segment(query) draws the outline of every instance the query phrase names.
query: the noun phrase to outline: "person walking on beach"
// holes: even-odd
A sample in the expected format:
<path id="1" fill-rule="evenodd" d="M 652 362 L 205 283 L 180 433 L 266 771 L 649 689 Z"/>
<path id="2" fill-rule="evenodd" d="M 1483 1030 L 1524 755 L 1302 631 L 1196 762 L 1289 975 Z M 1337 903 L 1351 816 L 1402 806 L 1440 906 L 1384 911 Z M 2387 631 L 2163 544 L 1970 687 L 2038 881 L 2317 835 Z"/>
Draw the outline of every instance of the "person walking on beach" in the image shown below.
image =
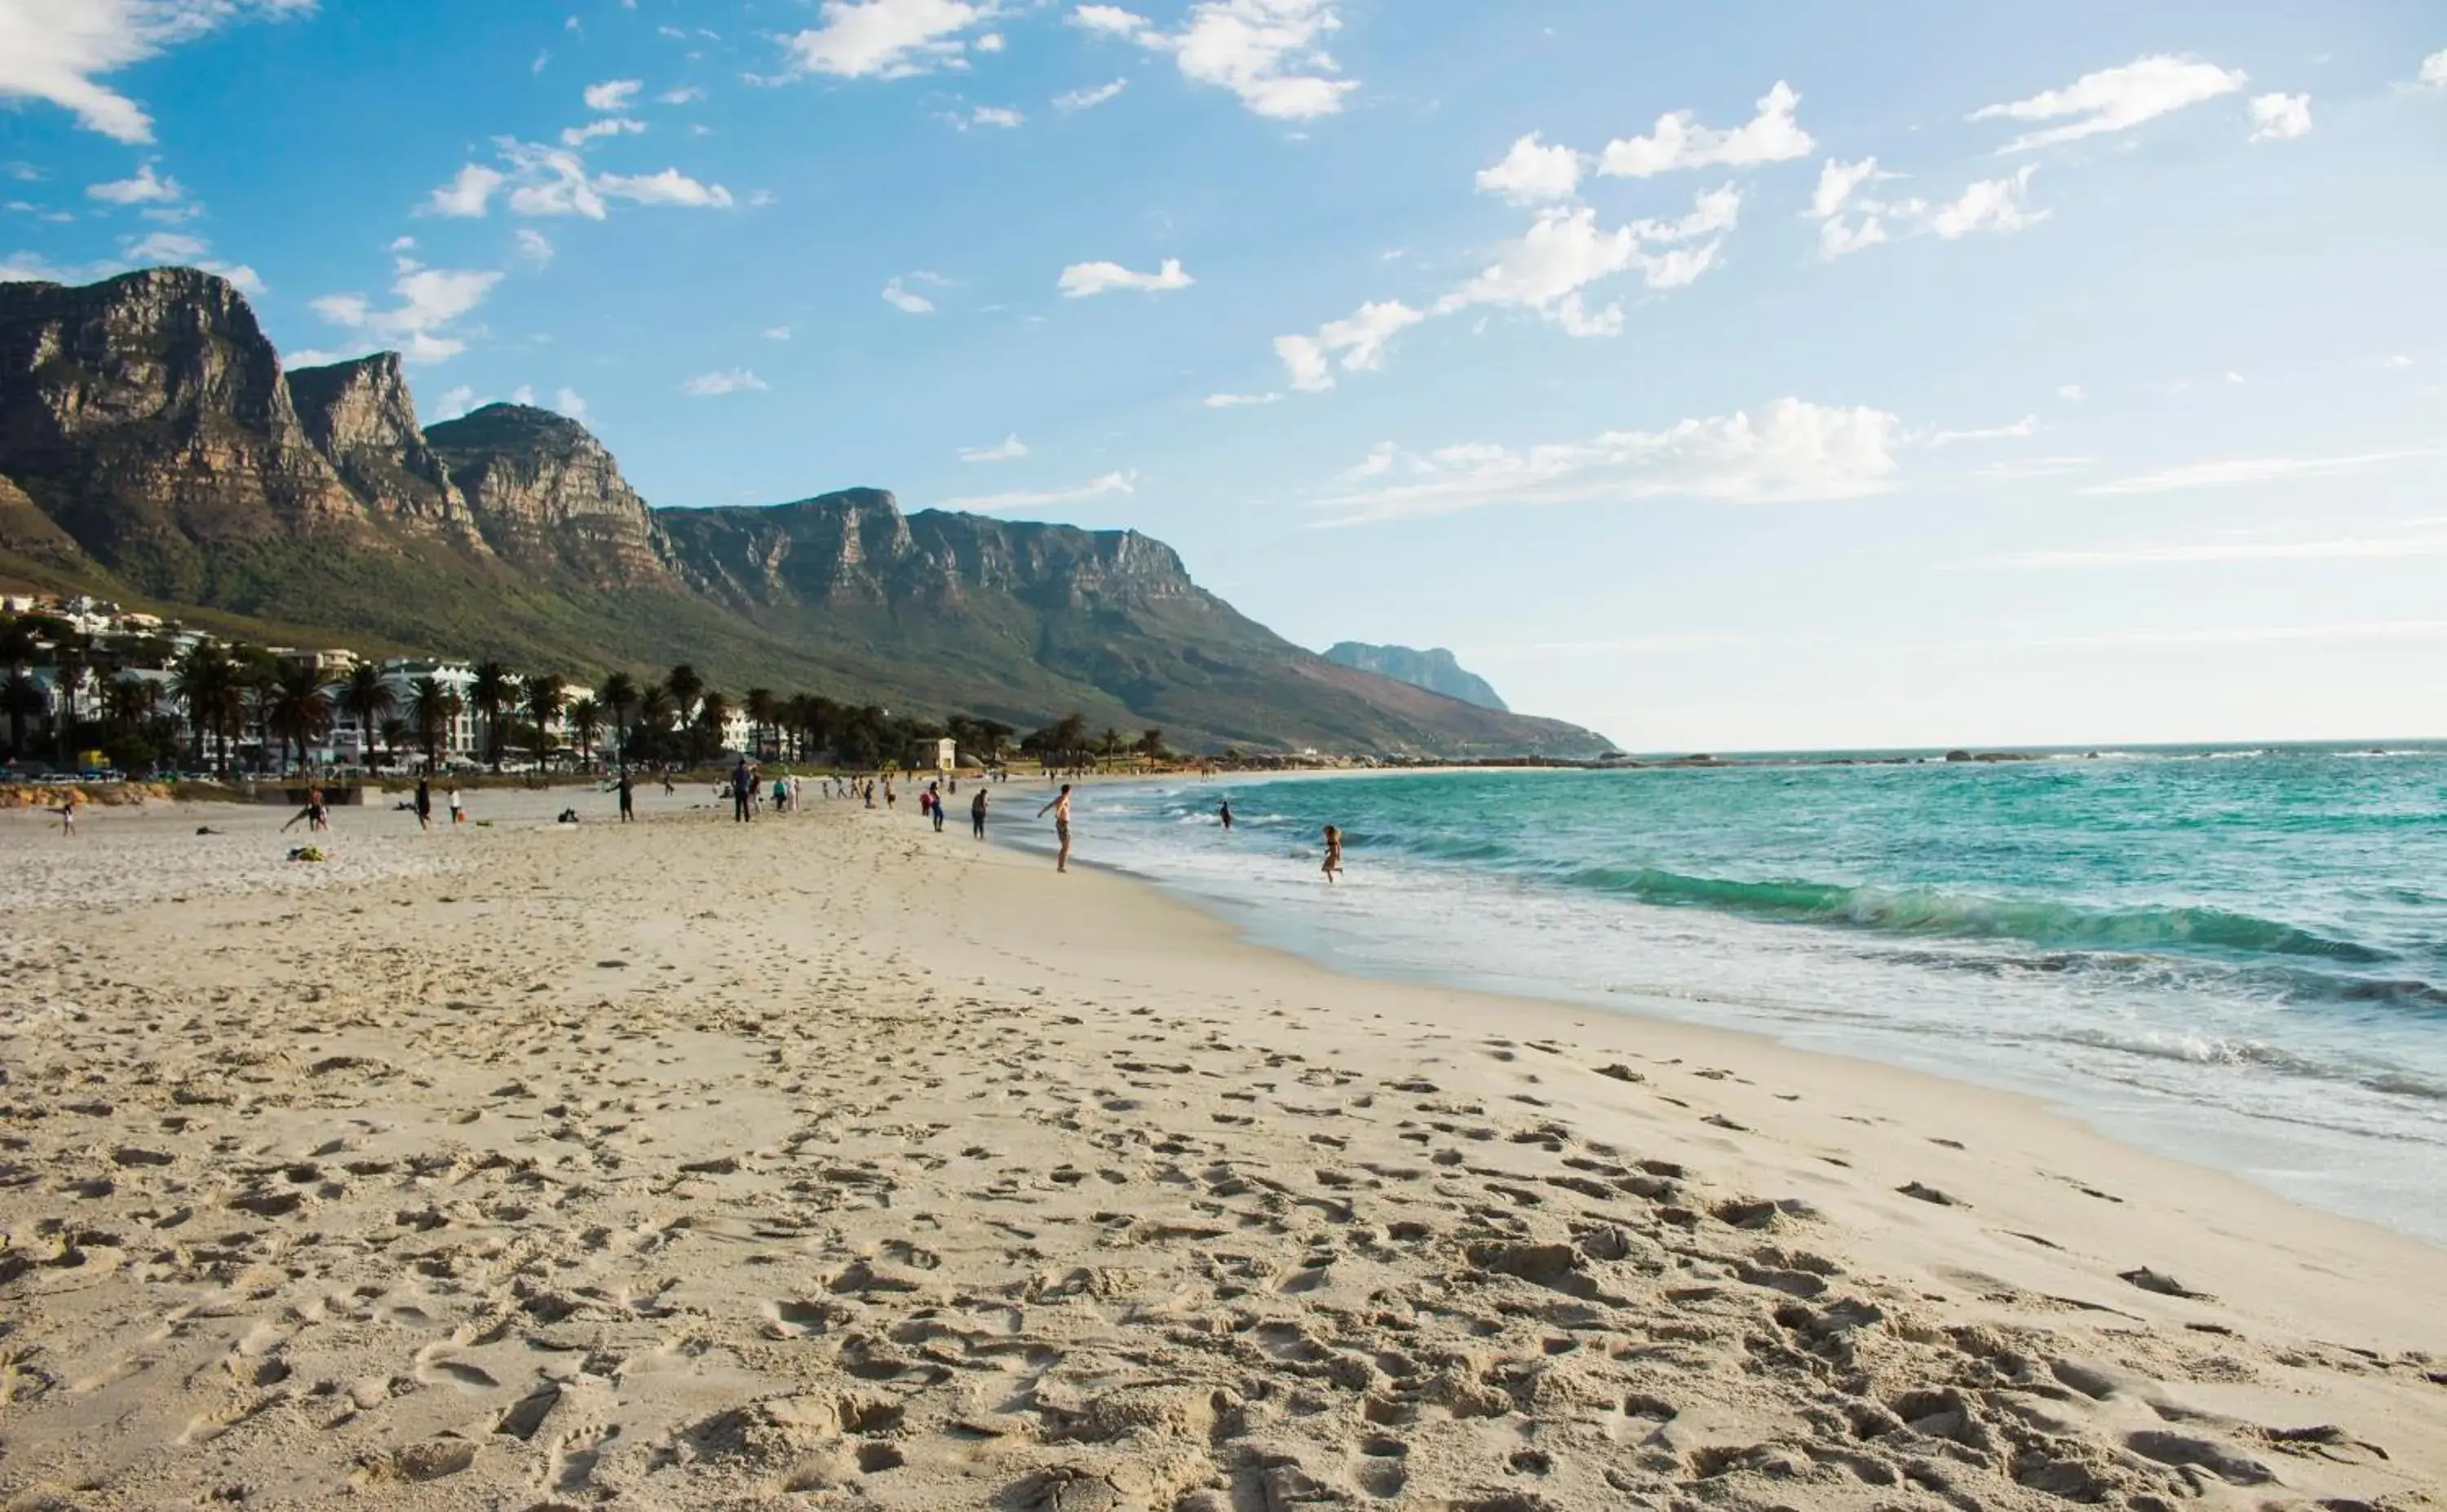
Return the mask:
<path id="1" fill-rule="evenodd" d="M 1220 803 L 1218 812 L 1222 829 L 1228 832 L 1232 829 L 1234 821 L 1228 799 Z"/>
<path id="2" fill-rule="evenodd" d="M 634 822 L 634 781 L 631 773 L 624 767 L 619 773 L 616 784 L 619 821 L 624 823 Z"/>
<path id="3" fill-rule="evenodd" d="M 450 817 L 451 823 L 454 828 L 465 822 L 465 812 L 459 791 L 454 783 L 447 787 L 446 793 L 446 802 Z"/>
<path id="4" fill-rule="evenodd" d="M 1324 825 L 1323 834 L 1325 849 L 1321 871 L 1329 884 L 1334 883 L 1342 868 L 1342 839 L 1340 830 L 1335 824 Z"/>
<path id="5" fill-rule="evenodd" d="M 77 811 L 85 801 L 85 795 L 81 789 L 71 787 L 66 793 L 61 805 L 56 811 L 61 821 L 61 827 L 64 837 L 74 838 L 78 833 L 76 826 Z"/>
<path id="6" fill-rule="evenodd" d="M 752 799 L 754 777 L 746 758 L 742 756 L 735 765 L 730 779 L 730 790 L 732 798 L 735 822 L 749 822 L 752 816 Z"/>
<path id="7" fill-rule="evenodd" d="M 1072 841 L 1071 817 L 1072 784 L 1063 784 L 1056 796 L 1039 810 L 1040 819 L 1050 810 L 1055 815 L 1055 830 L 1058 841 L 1057 861 L 1057 873 L 1067 873 Z"/>
<path id="8" fill-rule="evenodd" d="M 671 768 L 667 765 L 663 769 L 661 775 L 663 789 L 666 797 L 674 796 L 676 790 L 673 781 Z"/>
<path id="9" fill-rule="evenodd" d="M 432 813 L 432 800 L 428 779 L 421 775 L 415 787 L 413 804 L 422 830 L 429 830 Z"/>
<path id="10" fill-rule="evenodd" d="M 939 833 L 943 831 L 945 823 L 945 800 L 939 786 L 930 786 L 928 791 L 933 825 L 936 832 Z"/>
<path id="11" fill-rule="evenodd" d="M 989 808 L 989 800 L 986 788 L 981 785 L 974 796 L 970 808 L 974 839 L 982 841 L 986 836 L 986 826 Z"/>

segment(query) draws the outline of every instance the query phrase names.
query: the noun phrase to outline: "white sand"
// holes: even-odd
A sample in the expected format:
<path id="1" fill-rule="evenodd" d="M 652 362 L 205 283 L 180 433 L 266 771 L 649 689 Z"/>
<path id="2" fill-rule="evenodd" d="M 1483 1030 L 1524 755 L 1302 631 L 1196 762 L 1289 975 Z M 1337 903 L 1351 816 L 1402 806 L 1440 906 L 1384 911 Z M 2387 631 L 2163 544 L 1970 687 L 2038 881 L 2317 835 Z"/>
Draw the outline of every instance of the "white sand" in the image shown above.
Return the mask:
<path id="1" fill-rule="evenodd" d="M 2447 1475 L 2447 1255 L 2122 1147 L 2014 1098 L 1740 1037 L 1535 1003 L 1352 980 L 1257 949 L 1146 890 L 837 804 L 746 827 L 644 791 L 645 824 L 614 826 L 605 796 L 470 794 L 495 828 L 420 836 L 406 815 L 341 809 L 327 868 L 289 867 L 276 808 L 92 813 L 72 843 L 26 816 L 0 819 L 11 909 L 0 976 L 0 1498 L 8 1508 L 188 1506 L 618 1507 L 1446 1508 L 2440 1505 Z M 572 801 L 591 816 L 574 831 L 545 822 Z"/>

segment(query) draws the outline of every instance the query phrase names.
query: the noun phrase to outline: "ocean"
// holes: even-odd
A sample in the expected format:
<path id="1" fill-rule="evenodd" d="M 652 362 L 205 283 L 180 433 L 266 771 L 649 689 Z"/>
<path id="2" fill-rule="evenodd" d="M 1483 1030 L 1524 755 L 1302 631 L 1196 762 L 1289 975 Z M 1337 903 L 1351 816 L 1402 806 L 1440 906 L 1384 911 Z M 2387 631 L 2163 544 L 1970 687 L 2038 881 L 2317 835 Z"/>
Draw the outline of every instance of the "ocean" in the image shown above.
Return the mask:
<path id="1" fill-rule="evenodd" d="M 2033 1094 L 2141 1147 L 2229 1170 L 2298 1200 L 2447 1244 L 2447 743 L 2372 747 L 2196 747 L 2057 753 L 2027 762 L 1946 763 L 1935 752 L 1801 753 L 1714 769 L 1456 772 L 1087 784 L 1077 803 L 1080 860 L 1143 876 L 1270 944 L 1345 971 L 1500 991 L 1706 1023 Z M 996 828 L 1024 845 L 1050 844 L 1022 803 L 1034 787 L 1013 784 Z M 1330 822 L 1345 832 L 1347 876 L 1331 890 L 1318 878 L 1319 830 Z M 1227 836 L 1213 816 L 1228 798 L 1238 824 Z"/>

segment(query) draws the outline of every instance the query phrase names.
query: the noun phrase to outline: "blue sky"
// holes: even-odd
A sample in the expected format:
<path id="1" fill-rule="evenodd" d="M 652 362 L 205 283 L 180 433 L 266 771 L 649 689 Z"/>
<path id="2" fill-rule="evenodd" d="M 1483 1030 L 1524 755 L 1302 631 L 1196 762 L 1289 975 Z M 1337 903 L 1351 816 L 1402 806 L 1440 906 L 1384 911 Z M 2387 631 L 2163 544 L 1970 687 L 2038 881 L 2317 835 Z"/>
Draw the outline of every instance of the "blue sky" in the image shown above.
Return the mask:
<path id="1" fill-rule="evenodd" d="M 1179 547 L 1201 580 L 1291 638 L 1449 645 L 1519 707 L 1578 719 L 1638 749 L 2405 735 L 2447 732 L 2447 22 L 2435 3 L 1646 6 L 1613 0 L 1133 0 L 1129 6 L 985 0 L 373 4 L 346 0 L 0 0 L 0 269 L 77 279 L 152 260 L 201 263 L 238 277 L 292 363 L 398 347 L 427 419 L 518 394 L 581 413 L 657 505 L 770 502 L 865 483 L 929 504 L 1143 530 Z"/>

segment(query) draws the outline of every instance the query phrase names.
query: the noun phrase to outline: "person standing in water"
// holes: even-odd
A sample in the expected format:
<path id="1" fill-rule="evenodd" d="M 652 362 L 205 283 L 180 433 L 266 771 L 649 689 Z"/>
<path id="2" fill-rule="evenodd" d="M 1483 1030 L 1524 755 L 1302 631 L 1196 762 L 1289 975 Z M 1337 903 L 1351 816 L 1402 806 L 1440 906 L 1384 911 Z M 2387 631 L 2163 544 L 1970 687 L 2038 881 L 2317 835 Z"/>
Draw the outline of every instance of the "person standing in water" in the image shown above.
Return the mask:
<path id="1" fill-rule="evenodd" d="M 974 839 L 981 841 L 985 839 L 989 803 L 988 793 L 982 784 L 975 794 L 970 808 Z"/>
<path id="2" fill-rule="evenodd" d="M 1342 868 L 1342 839 L 1340 830 L 1335 824 L 1324 825 L 1323 834 L 1325 849 L 1321 871 L 1329 884 L 1334 883 Z"/>
<path id="3" fill-rule="evenodd" d="M 1058 841 L 1057 861 L 1057 873 L 1067 873 L 1072 843 L 1071 818 L 1072 784 L 1063 783 L 1056 796 L 1039 810 L 1040 818 L 1050 811 L 1055 815 L 1055 830 Z"/>
<path id="4" fill-rule="evenodd" d="M 1218 812 L 1222 828 L 1227 832 L 1232 829 L 1234 822 L 1232 811 L 1227 798 L 1220 803 Z"/>

